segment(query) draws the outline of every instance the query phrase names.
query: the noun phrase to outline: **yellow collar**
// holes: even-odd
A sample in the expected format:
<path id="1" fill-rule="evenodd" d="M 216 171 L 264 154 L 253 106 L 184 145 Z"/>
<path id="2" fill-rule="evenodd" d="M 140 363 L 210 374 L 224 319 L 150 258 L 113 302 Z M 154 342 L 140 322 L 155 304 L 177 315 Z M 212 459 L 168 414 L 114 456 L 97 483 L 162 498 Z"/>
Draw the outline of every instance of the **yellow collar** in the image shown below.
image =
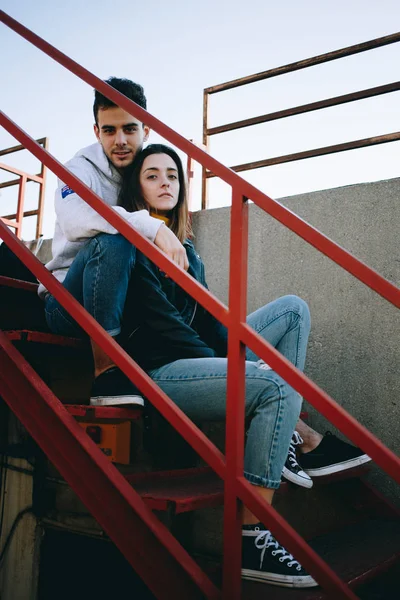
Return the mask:
<path id="1" fill-rule="evenodd" d="M 156 210 L 152 209 L 150 209 L 150 215 L 153 217 L 163 221 L 168 227 L 169 227 L 171 223 L 171 219 L 163 215 L 157 213 Z"/>

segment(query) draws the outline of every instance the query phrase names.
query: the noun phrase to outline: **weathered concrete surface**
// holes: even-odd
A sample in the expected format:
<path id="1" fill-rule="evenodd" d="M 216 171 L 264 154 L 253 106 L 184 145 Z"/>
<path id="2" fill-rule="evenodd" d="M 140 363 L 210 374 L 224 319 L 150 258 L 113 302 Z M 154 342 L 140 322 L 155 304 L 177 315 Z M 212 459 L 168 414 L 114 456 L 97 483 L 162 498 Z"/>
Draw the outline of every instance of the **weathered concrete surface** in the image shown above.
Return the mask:
<path id="1" fill-rule="evenodd" d="M 2 600 L 36 600 L 39 571 L 39 555 L 42 532 L 36 518 L 31 512 L 26 512 L 18 523 L 4 557 L 4 562 L 0 577 L 0 596 Z M 7 463 L 11 468 L 5 465 L 3 478 L 2 501 L 4 505 L 4 515 L 3 528 L 0 541 L 2 550 L 18 513 L 32 506 L 33 476 L 33 470 L 28 460 L 8 457 Z M 26 472 L 13 471 L 12 467 L 22 469 Z"/>
<path id="2" fill-rule="evenodd" d="M 400 453 L 400 368 L 400 315 L 396 308 L 254 205 L 250 205 L 248 313 L 283 294 L 297 294 L 309 303 L 312 317 L 312 330 L 305 373 L 396 453 Z M 400 179 L 350 186 L 284 198 L 280 202 L 397 285 L 400 281 L 399 231 L 400 219 Z M 193 218 L 196 247 L 205 262 L 208 283 L 211 291 L 224 302 L 228 302 L 229 207 L 194 213 Z M 370 477 L 387 495 L 400 504 L 399 487 L 375 468 Z M 334 430 L 330 424 L 305 402 L 304 408 L 310 412 L 310 424 L 320 431 Z"/>

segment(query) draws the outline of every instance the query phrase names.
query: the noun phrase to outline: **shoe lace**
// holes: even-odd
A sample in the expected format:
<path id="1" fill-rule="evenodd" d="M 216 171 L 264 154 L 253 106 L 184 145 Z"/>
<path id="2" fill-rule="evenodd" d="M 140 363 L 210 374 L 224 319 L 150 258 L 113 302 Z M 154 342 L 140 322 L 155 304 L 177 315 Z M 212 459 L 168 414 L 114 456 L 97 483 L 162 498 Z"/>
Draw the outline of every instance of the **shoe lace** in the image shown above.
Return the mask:
<path id="1" fill-rule="evenodd" d="M 299 445 L 303 443 L 303 440 L 300 435 L 297 431 L 294 431 L 289 448 L 288 455 L 288 459 L 291 465 L 294 466 L 298 465 L 298 462 L 296 454 L 296 450 L 295 446 Z"/>
<path id="2" fill-rule="evenodd" d="M 297 571 L 300 571 L 302 568 L 300 564 L 285 548 L 281 546 L 273 536 L 269 530 L 263 530 L 256 538 L 254 543 L 257 549 L 261 550 L 260 563 L 260 569 L 261 569 L 265 553 L 267 548 L 273 547 L 275 549 L 270 553 L 274 556 L 279 556 L 279 561 L 283 563 L 283 562 L 288 561 L 286 566 L 291 567 L 296 566 Z"/>

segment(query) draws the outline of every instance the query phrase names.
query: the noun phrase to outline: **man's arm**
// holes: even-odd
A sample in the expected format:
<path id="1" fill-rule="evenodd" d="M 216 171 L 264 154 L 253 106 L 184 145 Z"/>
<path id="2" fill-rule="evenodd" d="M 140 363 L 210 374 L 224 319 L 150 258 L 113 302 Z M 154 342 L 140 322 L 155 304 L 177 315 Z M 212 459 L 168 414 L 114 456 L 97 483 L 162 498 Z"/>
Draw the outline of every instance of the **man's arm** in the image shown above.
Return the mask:
<path id="1" fill-rule="evenodd" d="M 110 224 L 70 188 L 60 181 L 55 194 L 55 209 L 59 225 L 67 240 L 71 242 L 84 240 L 95 236 L 100 233 L 118 234 L 117 230 Z M 119 206 L 110 207 L 148 239 L 153 242 L 168 256 L 181 267 L 187 270 L 188 264 L 186 250 L 171 230 L 161 221 L 150 216 L 146 210 L 137 211 L 132 213 Z M 71 172 L 79 177 L 88 187 L 93 188 L 93 184 L 90 174 L 79 169 L 75 170 L 73 166 L 69 165 Z"/>

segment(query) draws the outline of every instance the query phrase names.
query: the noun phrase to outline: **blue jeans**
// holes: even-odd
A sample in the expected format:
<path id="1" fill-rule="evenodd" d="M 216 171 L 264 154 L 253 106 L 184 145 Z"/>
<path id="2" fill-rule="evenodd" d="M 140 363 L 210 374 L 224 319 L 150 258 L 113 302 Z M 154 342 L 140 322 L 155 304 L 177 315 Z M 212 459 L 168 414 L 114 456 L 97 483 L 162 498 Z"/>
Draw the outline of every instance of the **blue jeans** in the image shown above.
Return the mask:
<path id="1" fill-rule="evenodd" d="M 292 434 L 299 416 L 302 398 L 278 375 L 270 369 L 265 368 L 253 351 L 246 349 L 246 393 L 245 416 L 251 420 L 247 436 L 245 455 L 245 476 L 253 484 L 270 488 L 279 488 L 282 470 L 286 459 Z M 75 258 L 64 281 L 64 285 L 71 293 L 105 329 L 112 336 L 120 334 L 123 311 L 131 272 L 135 265 L 136 249 L 121 235 L 100 234 L 88 241 Z M 193 421 L 216 421 L 225 419 L 226 403 L 227 358 L 202 358 L 178 360 L 150 372 L 150 376 Z M 307 303 L 295 296 L 284 296 L 252 313 L 248 318 L 249 325 L 297 367 L 303 371 L 310 328 L 310 317 Z M 46 300 L 46 316 L 49 327 L 54 333 L 83 337 L 85 333 L 51 294 Z"/>
<path id="2" fill-rule="evenodd" d="M 280 376 L 270 369 L 265 369 L 263 364 L 251 350 L 246 349 L 246 388 L 245 417 L 251 419 L 247 435 L 245 454 L 245 477 L 254 485 L 275 489 L 280 485 L 282 470 L 287 457 L 290 441 L 300 413 L 302 398 Z M 200 358 L 198 359 L 182 359 L 153 370 L 149 374 L 164 392 L 194 421 L 217 421 L 225 419 L 226 405 L 227 358 Z M 248 316 L 247 321 L 263 338 L 269 342 L 299 369 L 304 370 L 307 343 L 310 329 L 310 316 L 307 304 L 298 297 L 290 295 L 282 297 L 264 306 Z"/>
<path id="3" fill-rule="evenodd" d="M 102 326 L 110 335 L 115 337 L 120 333 L 122 318 L 131 272 L 134 266 L 136 258 L 136 248 L 120 234 L 113 235 L 102 233 L 90 239 L 78 253 L 70 267 L 63 283 L 64 286 L 74 297 Z M 45 311 L 47 323 L 52 332 L 62 335 L 77 337 L 86 337 L 86 333 L 73 319 L 58 301 L 51 295 L 45 300 Z"/>

